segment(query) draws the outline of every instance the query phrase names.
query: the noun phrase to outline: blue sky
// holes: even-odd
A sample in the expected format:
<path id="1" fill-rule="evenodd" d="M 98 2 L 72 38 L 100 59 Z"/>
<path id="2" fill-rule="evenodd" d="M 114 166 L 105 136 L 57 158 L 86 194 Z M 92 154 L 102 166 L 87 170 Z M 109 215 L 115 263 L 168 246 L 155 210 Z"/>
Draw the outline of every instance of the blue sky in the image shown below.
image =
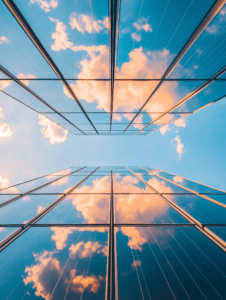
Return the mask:
<path id="1" fill-rule="evenodd" d="M 64 129 L 72 130 L 78 134 L 77 129 L 56 114 L 43 114 L 64 127 L 60 127 L 4 94 L 0 92 L 0 124 L 2 132 L 0 139 L 1 152 L 0 159 L 0 175 L 9 180 L 12 184 L 75 165 L 146 165 L 169 171 L 214 187 L 226 190 L 225 176 L 225 133 L 226 123 L 224 114 L 226 100 L 221 100 L 167 127 L 161 127 L 175 121 L 185 113 L 194 111 L 225 95 L 225 81 L 214 82 L 197 95 L 172 111 L 178 114 L 160 116 L 205 81 L 190 81 L 164 82 L 155 95 L 144 108 L 142 112 L 130 129 L 137 132 L 150 122 L 160 117 L 156 122 L 147 128 L 143 134 L 161 128 L 147 136 L 140 135 L 134 136 L 75 136 Z M 67 5 L 58 0 L 44 1 L 27 1 L 15 0 L 17 4 L 39 38 L 66 78 L 91 78 L 108 79 L 110 71 L 109 66 L 109 28 L 107 1 L 67 1 Z M 158 2 L 153 8 L 153 2 L 129 1 L 130 9 L 128 13 L 128 0 L 122 0 L 121 4 L 116 73 L 116 79 L 160 79 L 166 69 L 210 7 L 213 1 L 183 1 L 175 7 L 175 0 Z M 25 78 L 58 78 L 36 49 L 1 2 L 0 7 L 0 20 L 1 24 L 0 39 L 0 64 L 18 78 L 23 78 L 22 82 L 39 95 L 60 112 L 82 112 L 60 81 L 32 81 Z M 225 32 L 226 10 L 223 9 L 194 44 L 171 74 L 170 79 L 206 79 L 213 75 L 225 65 Z M 159 81 L 115 81 L 114 110 L 117 114 L 113 114 L 113 134 L 119 130 L 123 131 L 157 85 Z M 86 111 L 105 112 L 101 117 L 101 122 L 109 122 L 110 98 L 110 83 L 106 81 L 68 81 Z M 50 109 L 10 80 L 0 82 L 3 90 L 39 112 L 52 112 Z M 66 118 L 85 131 L 93 128 L 82 115 L 63 114 Z M 109 125 L 96 124 L 98 120 L 93 119 L 98 130 L 109 130 Z M 6 78 L 1 73 L 0 78 Z"/>

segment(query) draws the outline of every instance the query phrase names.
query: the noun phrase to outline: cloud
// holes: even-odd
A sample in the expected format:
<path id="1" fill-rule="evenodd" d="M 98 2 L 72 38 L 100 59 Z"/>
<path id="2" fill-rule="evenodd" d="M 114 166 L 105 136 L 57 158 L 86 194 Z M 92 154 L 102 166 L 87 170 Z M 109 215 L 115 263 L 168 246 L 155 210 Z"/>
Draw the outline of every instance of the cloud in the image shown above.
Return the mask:
<path id="1" fill-rule="evenodd" d="M 51 229 L 54 233 L 51 238 L 54 242 L 55 240 L 57 250 L 61 250 L 66 246 L 66 242 L 68 238 L 68 236 L 76 229 L 72 227 L 51 227 Z"/>
<path id="2" fill-rule="evenodd" d="M 208 26 L 206 29 L 207 32 L 211 34 L 216 34 L 219 30 L 220 26 L 218 25 L 213 24 L 213 25 Z"/>
<path id="3" fill-rule="evenodd" d="M 136 262 L 136 260 L 132 263 L 132 267 L 134 267 L 134 268 L 138 266 L 142 266 L 141 265 L 142 262 L 138 260 Z"/>
<path id="4" fill-rule="evenodd" d="M 220 12 L 220 14 L 224 16 L 226 13 L 226 7 L 224 7 Z"/>
<path id="5" fill-rule="evenodd" d="M 163 136 L 167 131 L 171 131 L 170 130 L 169 126 L 165 126 L 160 128 L 160 132 Z"/>
<path id="6" fill-rule="evenodd" d="M 76 29 L 75 28 L 80 32 L 83 33 L 86 31 L 90 33 L 98 32 L 96 33 L 98 33 L 106 28 L 109 28 L 109 18 L 107 17 L 105 17 L 103 21 L 99 20 L 93 20 L 91 16 L 86 15 L 82 14 L 78 14 L 74 12 L 70 15 L 70 21 L 69 23 L 72 29 Z"/>
<path id="7" fill-rule="evenodd" d="M 44 116 L 40 114 L 39 115 L 39 120 L 41 121 L 37 122 L 42 126 L 43 126 L 40 130 L 42 134 L 43 134 L 45 138 L 49 138 L 50 139 L 50 143 L 53 145 L 57 143 L 61 143 L 65 142 L 67 138 L 68 130 L 63 129 L 62 127 L 56 124 Z"/>
<path id="8" fill-rule="evenodd" d="M 10 187 L 9 186 L 10 184 L 10 183 L 9 179 L 3 176 L 0 176 L 0 190 L 3 189 L 6 189 L 4 190 L 0 191 L 3 193 L 15 193 L 15 194 L 19 193 L 19 190 L 17 188 L 13 187 L 11 187 L 7 189 L 4 188 Z"/>
<path id="9" fill-rule="evenodd" d="M 30 0 L 29 6 L 31 4 L 38 3 L 36 4 L 40 5 L 41 9 L 43 9 L 46 13 L 50 11 L 50 8 L 56 8 L 58 4 L 58 1 L 54 0 L 50 0 L 49 2 L 44 0 Z"/>
<path id="10" fill-rule="evenodd" d="M 1 36 L 0 39 L 0 44 L 6 43 L 9 44 L 10 42 L 5 36 Z"/>
<path id="11" fill-rule="evenodd" d="M 44 207 L 40 205 L 39 205 L 37 210 L 37 214 L 41 213 L 45 207 Z"/>
<path id="12" fill-rule="evenodd" d="M 177 144 L 176 145 L 176 150 L 179 154 L 180 159 L 181 158 L 183 151 L 184 145 L 182 144 L 180 139 L 178 135 L 177 135 L 175 139 L 173 140 L 175 140 Z"/>
<path id="13" fill-rule="evenodd" d="M 4 122 L 3 124 L 0 120 L 0 139 L 3 138 L 7 138 L 11 136 L 11 135 L 15 132 L 11 130 L 10 125 Z M 3 110 L 0 106 L 0 119 L 5 118 L 2 112 Z"/>
<path id="14" fill-rule="evenodd" d="M 23 73 L 19 73 L 17 77 L 18 79 L 22 78 L 25 79 L 23 78 L 28 78 L 33 79 L 31 78 L 35 79 L 36 77 L 35 76 L 31 74 L 25 75 Z M 29 85 L 29 81 L 27 80 L 20 80 L 24 85 L 28 86 Z"/>
<path id="15" fill-rule="evenodd" d="M 25 271 L 27 274 L 27 278 L 26 276 L 23 280 L 26 286 L 28 283 L 32 284 L 32 288 L 35 289 L 35 294 L 37 297 L 41 297 L 47 300 L 49 300 L 51 295 L 52 291 L 48 291 L 49 283 L 51 287 L 51 281 L 53 280 L 53 276 L 58 278 L 61 269 L 60 268 L 59 262 L 56 258 L 52 258 L 53 252 L 44 251 L 41 255 L 37 254 L 33 254 L 37 263 L 33 265 L 30 267 L 26 266 Z"/>
<path id="16" fill-rule="evenodd" d="M 144 17 L 140 19 L 139 22 L 137 22 L 133 23 L 133 26 L 138 30 L 136 31 L 140 31 L 144 30 L 146 32 L 152 32 L 152 28 L 150 24 L 148 24 L 148 18 L 144 18 Z"/>
<path id="17" fill-rule="evenodd" d="M 68 183 L 68 177 L 64 177 L 50 184 L 53 186 L 56 186 L 63 185 Z M 47 176 L 46 175 L 47 179 L 51 179 L 54 177 L 52 176 Z"/>
<path id="18" fill-rule="evenodd" d="M 99 242 L 92 242 L 90 241 L 86 243 L 82 242 L 80 242 L 76 244 L 72 244 L 69 249 L 71 257 L 79 256 L 81 258 L 89 257 L 91 252 L 93 253 L 95 252 L 99 254 L 104 254 L 102 255 L 107 256 L 108 251 L 108 247 L 98 243 Z"/>
<path id="19" fill-rule="evenodd" d="M 96 294 L 100 286 L 100 282 L 104 280 L 102 276 L 90 276 L 76 275 L 76 271 L 74 269 L 71 273 L 71 277 L 74 277 L 71 283 L 72 284 L 71 287 L 74 291 L 82 293 L 85 289 L 89 288 L 90 291 Z"/>
<path id="20" fill-rule="evenodd" d="M 179 183 L 183 183 L 183 178 L 179 176 L 174 176 L 173 181 Z"/>
<path id="21" fill-rule="evenodd" d="M 10 80 L 0 80 L 0 90 L 2 90 L 7 87 L 11 85 L 12 81 Z"/>
<path id="22" fill-rule="evenodd" d="M 141 40 L 141 34 L 133 33 L 131 35 L 132 39 L 138 42 L 142 41 Z"/>
<path id="23" fill-rule="evenodd" d="M 185 129 L 186 125 L 186 120 L 183 118 L 179 118 L 181 119 L 176 120 L 174 124 L 175 126 L 180 127 L 184 127 Z"/>

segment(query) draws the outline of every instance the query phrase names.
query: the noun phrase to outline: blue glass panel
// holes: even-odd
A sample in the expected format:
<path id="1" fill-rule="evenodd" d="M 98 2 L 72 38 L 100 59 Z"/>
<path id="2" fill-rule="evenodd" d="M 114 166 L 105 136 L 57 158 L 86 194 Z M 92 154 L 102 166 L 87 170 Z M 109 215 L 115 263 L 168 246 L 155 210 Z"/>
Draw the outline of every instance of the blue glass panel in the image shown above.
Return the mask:
<path id="1" fill-rule="evenodd" d="M 0 242 L 10 235 L 11 234 L 19 228 L 13 227 L 0 227 Z"/>
<path id="2" fill-rule="evenodd" d="M 118 291 L 119 299 L 165 299 L 169 300 L 178 299 L 226 299 L 226 264 L 222 263 L 226 260 L 226 253 L 223 251 L 204 235 L 195 228 L 184 228 L 132 227 L 121 227 L 116 234 L 117 240 L 117 260 L 118 282 Z"/>
<path id="3" fill-rule="evenodd" d="M 77 224 L 86 223 L 95 224 L 93 223 L 105 224 L 109 223 L 110 209 L 110 195 L 84 194 L 78 195 L 72 194 L 68 196 L 60 203 L 41 219 L 38 223 L 42 223 L 44 224 L 48 223 L 52 224 L 56 223 L 67 224 Z"/>
<path id="4" fill-rule="evenodd" d="M 219 237 L 226 242 L 226 227 L 207 227 L 209 231 L 210 230 L 211 231 Z"/>
<path id="5" fill-rule="evenodd" d="M 157 195 L 143 195 L 131 194 L 129 195 L 120 195 L 114 196 L 115 211 L 115 217 L 116 223 L 123 224 L 130 223 L 134 224 L 139 223 L 137 224 L 166 223 L 164 224 L 171 223 L 188 223 L 188 221 L 184 218 Z"/>
<path id="6" fill-rule="evenodd" d="M 193 217 L 202 223 L 207 223 L 224 224 L 226 219 L 226 209 L 218 205 L 200 197 L 195 195 L 164 195 L 166 198 L 172 201 L 187 212 Z"/>
<path id="7" fill-rule="evenodd" d="M 155 193 L 141 181 L 135 176 L 130 172 L 130 175 L 123 176 L 119 175 L 115 175 L 113 178 L 113 189 L 114 193 Z"/>
<path id="8" fill-rule="evenodd" d="M 91 176 L 83 183 L 77 188 L 72 192 L 74 193 L 111 193 L 111 177 L 109 176 L 103 176 L 100 175 L 96 176 Z"/>
<path id="9" fill-rule="evenodd" d="M 69 227 L 52 227 L 50 228 L 31 228 L 22 235 L 13 243 L 0 253 L 0 263 L 1 273 L 5 276 L 1 276 L 0 287 L 2 299 L 54 299 L 58 300 L 67 299 L 81 299 L 85 300 L 92 299 L 105 299 L 108 244 L 108 232 L 106 228 L 87 228 Z"/>

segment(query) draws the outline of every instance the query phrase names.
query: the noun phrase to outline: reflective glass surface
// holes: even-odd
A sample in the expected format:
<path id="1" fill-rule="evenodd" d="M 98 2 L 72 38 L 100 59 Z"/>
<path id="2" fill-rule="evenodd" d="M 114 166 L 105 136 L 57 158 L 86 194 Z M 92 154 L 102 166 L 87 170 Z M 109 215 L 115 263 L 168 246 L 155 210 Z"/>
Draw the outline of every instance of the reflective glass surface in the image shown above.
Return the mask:
<path id="1" fill-rule="evenodd" d="M 105 299 L 106 279 L 108 244 L 108 232 L 106 228 L 50 227 L 52 228 L 31 228 L 27 231 L 5 250 L 0 253 L 0 262 L 1 274 L 5 274 L 1 278 L 0 286 L 2 299 L 7 299 L 7 297 L 13 299 L 95 299 Z"/>
<path id="2" fill-rule="evenodd" d="M 0 215 L 1 223 L 4 224 L 25 224 L 36 215 L 42 212 L 44 208 L 45 208 L 57 199 L 60 197 L 57 195 L 28 195 L 24 197 L 11 203 L 0 208 Z"/>
<path id="3" fill-rule="evenodd" d="M 115 222 L 122 224 L 130 223 L 134 224 L 136 223 L 140 224 L 159 223 L 187 223 L 189 222 L 185 219 L 171 207 L 163 200 L 157 195 L 149 194 L 143 195 L 132 194 L 128 195 L 114 195 L 115 215 Z"/>
<path id="4" fill-rule="evenodd" d="M 220 206 L 207 200 L 195 195 L 164 195 L 166 198 L 170 200 L 184 210 L 193 217 L 197 220 L 202 223 L 207 223 L 224 224 L 226 219 L 226 210 Z"/>
<path id="5" fill-rule="evenodd" d="M 100 176 L 92 176 L 88 177 L 86 181 L 73 191 L 73 193 L 110 193 L 111 191 L 111 177 L 109 176 L 104 176 L 98 175 Z"/>
<path id="6" fill-rule="evenodd" d="M 6 201 L 16 197 L 20 195 L 16 194 L 10 194 L 8 195 L 0 195 L 0 204 Z"/>
<path id="7" fill-rule="evenodd" d="M 78 195 L 72 194 L 68 196 L 48 213 L 44 217 L 40 219 L 38 223 L 47 224 L 45 223 L 55 224 L 53 223 L 64 224 L 74 224 L 89 223 L 93 224 L 97 223 L 101 224 L 105 224 L 109 223 L 110 213 L 110 195 L 101 194 L 97 195 L 89 194 L 82 194 Z"/>
<path id="8" fill-rule="evenodd" d="M 114 193 L 155 193 L 141 181 L 135 176 L 131 173 L 130 172 L 131 175 L 122 176 L 118 175 L 115 175 L 113 178 L 113 189 Z"/>
<path id="9" fill-rule="evenodd" d="M 213 232 L 215 234 L 223 240 L 224 240 L 225 243 L 226 241 L 226 227 L 207 227 L 209 231 Z"/>
<path id="10" fill-rule="evenodd" d="M 19 228 L 13 227 L 0 227 L 0 242 L 10 235 L 11 234 Z"/>
<path id="11" fill-rule="evenodd" d="M 117 244 L 117 264 L 118 286 L 118 299 L 182 299 L 226 299 L 226 294 L 225 286 L 226 280 L 226 265 L 222 263 L 225 259 L 226 254 L 206 237 L 195 228 L 163 228 L 121 227 L 117 232 L 116 236 Z"/>
<path id="12" fill-rule="evenodd" d="M 82 176 L 66 176 L 52 183 L 41 189 L 34 192 L 35 193 L 67 193 L 69 189 L 76 185 L 86 177 L 85 175 L 80 175 Z"/>

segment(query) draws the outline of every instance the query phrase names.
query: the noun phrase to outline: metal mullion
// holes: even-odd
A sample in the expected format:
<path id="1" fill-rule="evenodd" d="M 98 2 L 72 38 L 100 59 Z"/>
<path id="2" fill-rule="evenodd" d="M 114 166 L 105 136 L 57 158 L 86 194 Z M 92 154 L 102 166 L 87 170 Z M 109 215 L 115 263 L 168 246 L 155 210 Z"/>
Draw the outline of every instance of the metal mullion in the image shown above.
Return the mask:
<path id="1" fill-rule="evenodd" d="M 43 113 L 39 112 L 33 108 L 19 100 L 11 95 L 2 90 L 0 90 L 0 92 L 1 92 L 15 100 L 25 106 L 39 114 L 43 115 Z M 64 129 L 75 135 L 75 133 L 70 130 L 67 129 L 63 126 L 50 119 L 45 115 L 44 115 L 47 119 L 63 128 Z M 55 115 L 55 112 L 54 113 Z"/>
<path id="2" fill-rule="evenodd" d="M 220 248 L 225 252 L 226 252 L 226 243 L 216 235 L 214 233 L 207 231 L 203 225 L 203 224 L 193 217 L 178 205 L 174 203 L 170 200 L 166 198 L 156 190 L 144 180 L 141 178 L 135 173 L 127 167 L 126 168 L 148 187 L 157 192 L 159 196 L 163 200 L 167 203 L 176 211 L 186 219 L 192 224 L 195 224 L 196 229 L 197 229 L 207 237 L 211 240 Z"/>
<path id="3" fill-rule="evenodd" d="M 38 190 L 53 183 L 54 182 L 55 182 L 65 177 L 70 175 L 83 169 L 87 167 L 84 167 L 80 169 L 72 172 L 66 175 L 64 175 L 52 181 L 38 187 L 34 189 L 28 191 L 22 194 L 21 194 L 18 196 L 8 200 L 1 203 L 0 204 L 0 208 L 13 202 L 21 198 L 22 198 L 28 194 L 30 194 L 37 190 Z"/>
<path id="4" fill-rule="evenodd" d="M 207 81 L 211 78 L 165 78 L 164 81 Z M 114 81 L 159 81 L 162 79 L 148 78 L 133 78 L 129 79 L 121 78 L 115 78 Z M 111 79 L 105 79 L 83 78 L 65 78 L 66 81 L 111 81 Z M 61 81 L 61 79 L 59 78 L 20 78 L 20 80 L 39 81 Z M 11 78 L 0 78 L 0 82 L 1 81 L 13 80 Z M 221 78 L 223 79 L 216 78 L 215 81 L 226 81 L 226 78 Z"/>
<path id="5" fill-rule="evenodd" d="M 111 53 L 110 53 L 111 79 L 111 93 L 110 114 L 110 131 L 111 133 L 112 121 L 113 112 L 114 92 L 114 84 L 115 70 L 117 55 L 117 48 L 118 30 L 119 14 L 120 0 L 111 0 L 109 1 L 110 15 L 110 49 Z"/>
<path id="6" fill-rule="evenodd" d="M 22 234 L 29 229 L 31 224 L 35 224 L 38 221 L 44 216 L 51 210 L 55 207 L 63 200 L 67 197 L 67 195 L 79 186 L 96 171 L 99 167 L 93 171 L 86 177 L 82 180 L 76 185 L 69 189 L 67 193 L 61 197 L 56 200 L 44 209 L 38 214 L 31 219 L 25 224 L 20 228 L 6 238 L 1 242 L 0 243 L 0 252 L 4 249 Z"/>
<path id="7" fill-rule="evenodd" d="M 17 78 L 2 66 L 0 64 L 0 71 L 2 72 L 12 80 L 28 92 L 33 96 L 56 113 L 69 123 L 80 131 L 85 134 L 84 132 L 71 122 L 66 118 L 59 112 L 54 108 L 47 102 L 38 95 L 27 86 L 19 79 Z M 39 114 L 43 115 L 42 113 Z"/>
<path id="8" fill-rule="evenodd" d="M 188 51 L 202 33 L 214 18 L 217 14 L 223 7 L 226 2 L 226 0 L 219 0 L 214 2 L 214 3 L 201 21 L 195 30 L 177 55 L 168 68 L 164 74 L 156 88 L 154 90 L 136 114 L 127 127 L 124 132 L 131 126 L 133 122 L 143 109 L 149 101 L 154 95 L 163 83 L 167 77 L 168 77 Z"/>
<path id="9" fill-rule="evenodd" d="M 199 93 L 204 89 L 210 85 L 217 77 L 223 75 L 226 71 L 226 66 L 224 66 L 224 67 L 213 75 L 212 78 L 202 84 L 197 88 L 191 92 L 179 101 L 168 110 L 160 116 L 155 119 L 143 128 L 136 133 L 136 135 L 148 127 L 153 124 L 161 118 L 172 111 L 180 106 Z M 175 119 L 174 123 L 176 121 Z"/>
<path id="10" fill-rule="evenodd" d="M 86 112 L 82 105 L 75 94 L 59 69 L 51 57 L 42 44 L 21 12 L 14 2 L 11 0 L 2 0 L 2 1 L 6 6 L 10 12 L 24 31 L 29 38 L 46 61 L 55 73 L 61 80 L 64 85 L 72 96 L 92 126 L 98 135 L 98 132 Z"/>
<path id="11" fill-rule="evenodd" d="M 111 193 L 110 212 L 110 219 L 109 238 L 109 244 L 108 263 L 108 278 L 107 283 L 108 285 L 107 290 L 108 288 L 107 295 L 107 299 L 110 300 L 114 300 L 115 298 L 115 259 L 114 234 L 114 213 L 113 194 L 113 184 L 112 169 L 111 172 Z"/>
<path id="12" fill-rule="evenodd" d="M 189 188 L 185 187 L 184 186 L 179 184 L 180 183 L 175 183 L 175 182 L 170 180 L 170 179 L 165 178 L 160 175 L 154 174 L 156 176 L 177 186 L 194 194 L 195 195 L 196 195 L 204 199 L 214 203 L 215 204 L 216 204 L 225 208 L 226 208 L 226 204 L 221 203 L 218 201 L 208 197 L 208 196 L 203 195 Z M 152 174 L 150 175 L 153 175 L 152 172 L 142 167 L 139 168 L 141 168 L 147 171 L 149 171 L 147 172 Z"/>

